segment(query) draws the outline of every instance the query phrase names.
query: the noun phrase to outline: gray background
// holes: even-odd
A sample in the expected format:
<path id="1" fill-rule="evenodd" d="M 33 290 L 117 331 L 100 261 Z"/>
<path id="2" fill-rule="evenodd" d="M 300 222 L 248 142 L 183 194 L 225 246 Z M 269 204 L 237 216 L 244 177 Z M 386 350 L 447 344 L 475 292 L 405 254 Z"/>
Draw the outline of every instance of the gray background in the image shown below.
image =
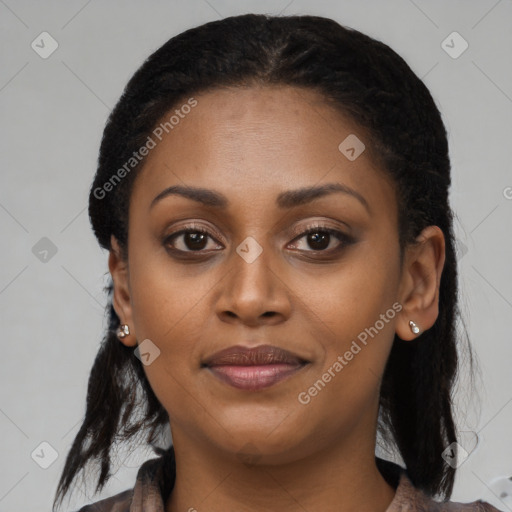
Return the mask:
<path id="1" fill-rule="evenodd" d="M 176 33 L 204 22 L 246 12 L 323 15 L 382 40 L 399 53 L 431 90 L 448 129 L 453 171 L 452 204 L 457 214 L 462 308 L 483 375 L 477 385 L 481 406 L 463 378 L 455 402 L 464 444 L 470 456 L 460 467 L 452 500 L 467 501 L 483 498 L 503 510 L 512 510 L 512 500 L 499 497 L 505 484 L 498 479 L 512 475 L 512 446 L 510 439 L 512 412 L 511 343 L 512 289 L 511 251 L 512 185 L 510 150 L 512 137 L 511 0 L 453 1 L 395 0 L 391 1 L 301 0 L 248 1 L 208 0 L 133 2 L 85 0 L 43 2 L 0 0 L 0 85 L 1 153 L 0 226 L 2 237 L 2 263 L 0 267 L 0 305 L 2 345 L 0 403 L 0 511 L 25 512 L 49 510 L 67 451 L 84 414 L 87 378 L 105 326 L 104 314 L 107 254 L 98 248 L 88 222 L 86 203 L 104 123 L 128 79 L 148 55 Z M 138 450 L 123 461 L 126 454 L 120 454 L 119 471 L 100 495 L 93 496 L 91 487 L 76 490 L 68 510 L 132 486 L 138 466 L 152 453 Z M 44 30 L 50 33 L 60 46 L 45 60 L 30 47 Z M 444 50 L 441 43 L 455 30 L 470 44 L 467 50 L 455 59 Z M 51 462 L 51 450 L 39 443 L 46 441 L 59 455 L 46 470 L 39 465 Z M 40 252 L 49 245 L 48 238 L 58 252 Z M 473 452 L 474 432 L 478 432 L 479 444 Z M 455 40 L 453 50 L 461 49 L 460 41 Z"/>

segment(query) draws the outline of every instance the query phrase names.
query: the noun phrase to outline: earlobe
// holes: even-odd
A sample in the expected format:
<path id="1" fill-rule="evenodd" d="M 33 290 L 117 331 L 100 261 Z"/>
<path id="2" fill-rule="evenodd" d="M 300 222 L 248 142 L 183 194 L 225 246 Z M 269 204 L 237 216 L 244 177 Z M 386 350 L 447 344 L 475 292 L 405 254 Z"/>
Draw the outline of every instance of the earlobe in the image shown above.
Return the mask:
<path id="1" fill-rule="evenodd" d="M 416 338 L 433 326 L 438 316 L 440 282 L 445 259 L 445 241 L 443 231 L 437 226 L 427 226 L 416 239 L 416 243 L 406 248 L 407 253 L 404 262 L 400 292 L 400 301 L 402 305 L 402 309 L 397 320 L 396 333 L 402 340 L 411 340 Z"/>
<path id="2" fill-rule="evenodd" d="M 113 282 L 113 307 L 120 320 L 120 327 L 116 333 L 120 341 L 127 346 L 135 346 L 137 345 L 133 322 L 129 281 L 128 263 L 122 257 L 119 243 L 113 235 L 111 237 L 111 249 L 109 254 L 108 263 L 109 269 Z"/>

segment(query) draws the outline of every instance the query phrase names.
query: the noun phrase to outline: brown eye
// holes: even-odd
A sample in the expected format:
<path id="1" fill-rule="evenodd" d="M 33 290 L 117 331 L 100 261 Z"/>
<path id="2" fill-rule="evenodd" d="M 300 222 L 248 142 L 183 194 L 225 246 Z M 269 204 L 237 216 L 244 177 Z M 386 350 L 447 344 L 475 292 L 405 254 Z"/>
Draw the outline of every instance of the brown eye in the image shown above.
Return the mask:
<path id="1" fill-rule="evenodd" d="M 328 252 L 340 250 L 341 248 L 354 242 L 354 239 L 340 231 L 330 228 L 318 226 L 313 226 L 309 228 L 294 240 L 306 239 L 306 243 L 310 250 L 298 246 L 296 242 L 293 244 L 295 248 L 308 252 Z M 338 244 L 333 247 L 329 248 L 333 240 L 338 240 Z"/>
<path id="2" fill-rule="evenodd" d="M 324 250 L 328 248 L 330 240 L 332 235 L 325 232 L 320 231 L 316 232 L 307 234 L 307 242 L 312 249 L 319 250 Z"/>
<path id="3" fill-rule="evenodd" d="M 164 244 L 165 246 L 177 251 L 184 252 L 200 252 L 206 249 L 208 244 L 208 239 L 214 240 L 207 230 L 195 228 L 194 229 L 182 230 L 173 234 L 165 239 Z M 182 243 L 176 243 L 176 241 L 180 242 Z"/>

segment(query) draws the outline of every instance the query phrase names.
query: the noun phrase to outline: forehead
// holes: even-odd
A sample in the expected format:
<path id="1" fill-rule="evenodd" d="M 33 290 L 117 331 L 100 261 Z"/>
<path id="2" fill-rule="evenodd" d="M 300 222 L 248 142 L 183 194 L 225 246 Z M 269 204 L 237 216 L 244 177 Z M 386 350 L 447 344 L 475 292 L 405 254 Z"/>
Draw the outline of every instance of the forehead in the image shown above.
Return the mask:
<path id="1" fill-rule="evenodd" d="M 363 131 L 347 118 L 327 104 L 320 94 L 310 89 L 285 86 L 255 86 L 249 87 L 219 89 L 194 96 L 196 105 L 192 108 L 176 105 L 171 112 L 165 113 L 151 136 L 155 143 L 135 184 L 132 197 L 137 196 L 137 203 L 149 204 L 156 194 L 172 184 L 190 185 L 221 190 L 225 194 L 242 198 L 256 200 L 255 192 L 261 192 L 262 196 L 275 196 L 282 190 L 309 186 L 326 181 L 339 181 L 347 185 L 367 189 L 377 186 L 385 194 L 385 175 L 373 163 L 365 150 L 354 160 L 349 160 L 339 147 L 348 138 L 355 136 L 362 143 L 369 143 Z"/>

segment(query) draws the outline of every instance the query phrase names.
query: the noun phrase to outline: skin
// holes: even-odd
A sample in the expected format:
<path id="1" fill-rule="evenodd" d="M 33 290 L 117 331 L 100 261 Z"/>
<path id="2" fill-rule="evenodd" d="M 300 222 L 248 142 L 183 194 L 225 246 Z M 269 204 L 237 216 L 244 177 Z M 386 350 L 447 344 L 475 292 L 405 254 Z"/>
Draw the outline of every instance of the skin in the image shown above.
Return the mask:
<path id="1" fill-rule="evenodd" d="M 431 327 L 437 319 L 440 277 L 444 261 L 444 236 L 437 226 L 428 226 L 418 238 L 418 244 L 407 247 L 400 266 L 395 187 L 381 170 L 372 163 L 367 150 L 351 162 L 337 147 L 352 132 L 364 142 L 364 133 L 310 90 L 281 86 L 252 87 L 241 89 L 222 89 L 195 96 L 199 104 L 151 151 L 135 183 L 130 203 L 128 262 L 122 260 L 116 240 L 113 236 L 108 265 L 114 281 L 114 307 L 122 323 L 128 324 L 132 333 L 120 342 L 132 347 L 148 338 L 160 349 L 160 356 L 144 367 L 152 388 L 169 415 L 177 462 L 177 481 L 166 505 L 166 512 L 188 511 L 191 507 L 209 511 L 314 510 L 335 511 L 386 510 L 396 493 L 378 472 L 374 458 L 380 382 L 395 333 L 404 340 L 415 343 L 408 321 L 413 319 L 423 331 Z M 240 390 L 223 383 L 200 365 L 202 360 L 217 351 L 236 344 L 252 346 L 267 343 L 286 348 L 310 362 L 290 378 L 257 392 Z M 396 302 L 403 307 L 308 404 L 299 403 L 298 394 L 308 390 L 349 347 L 358 334 L 374 324 Z M 335 182 L 352 188 L 365 198 L 369 211 L 352 195 L 336 192 L 289 209 L 277 208 L 276 197 L 281 191 Z M 230 202 L 225 210 L 176 195 L 167 196 L 150 209 L 151 200 L 172 184 L 201 187 L 221 192 Z M 354 243 L 346 244 L 331 235 L 321 250 L 302 234 L 313 221 L 354 237 Z M 203 255 L 195 258 L 193 240 L 182 235 L 167 243 L 165 239 L 193 222 L 211 233 L 200 247 Z M 250 264 L 235 249 L 251 235 L 264 251 Z M 179 259 L 165 246 L 188 251 Z"/>

